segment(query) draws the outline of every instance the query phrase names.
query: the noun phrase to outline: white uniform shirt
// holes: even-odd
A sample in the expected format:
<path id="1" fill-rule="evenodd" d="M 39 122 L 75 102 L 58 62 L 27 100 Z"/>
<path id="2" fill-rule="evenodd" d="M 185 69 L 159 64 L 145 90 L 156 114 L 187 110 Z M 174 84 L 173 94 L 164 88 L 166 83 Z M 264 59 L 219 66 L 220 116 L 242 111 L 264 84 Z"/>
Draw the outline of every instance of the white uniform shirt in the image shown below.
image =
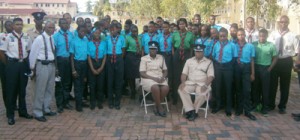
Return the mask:
<path id="1" fill-rule="evenodd" d="M 32 45 L 31 50 L 29 57 L 29 62 L 31 70 L 32 69 L 34 69 L 35 65 L 37 60 L 46 60 L 45 49 L 44 40 L 42 35 L 46 36 L 45 37 L 47 50 L 48 58 L 47 60 L 52 61 L 54 60 L 54 55 L 53 51 L 55 51 L 53 36 L 51 34 L 52 47 L 51 49 L 50 36 L 45 32 L 43 32 L 41 36 L 40 34 L 34 41 Z"/>
<path id="2" fill-rule="evenodd" d="M 282 55 L 278 55 L 279 58 L 284 58 L 291 57 L 295 56 L 299 49 L 299 41 L 296 37 L 296 34 L 293 33 L 289 31 L 283 37 L 283 46 Z M 273 31 L 267 40 L 275 44 L 277 52 L 279 52 L 279 47 L 281 35 L 279 31 Z"/>
<path id="3" fill-rule="evenodd" d="M 247 43 L 251 43 L 255 42 L 259 40 L 259 31 L 256 29 L 250 30 L 252 31 L 245 29 L 246 37 L 245 38 Z"/>
<path id="4" fill-rule="evenodd" d="M 4 40 L 3 37 L 1 43 L 0 47 L 0 50 L 5 51 L 5 53 L 8 57 L 12 58 L 21 59 L 27 58 L 29 52 L 32 44 L 32 40 L 31 39 L 27 33 L 23 33 L 20 36 L 17 32 L 12 31 L 19 37 L 23 34 L 22 39 L 21 37 L 22 45 L 23 58 L 19 58 L 19 49 L 18 38 L 16 37 L 11 33 L 8 34 Z"/>

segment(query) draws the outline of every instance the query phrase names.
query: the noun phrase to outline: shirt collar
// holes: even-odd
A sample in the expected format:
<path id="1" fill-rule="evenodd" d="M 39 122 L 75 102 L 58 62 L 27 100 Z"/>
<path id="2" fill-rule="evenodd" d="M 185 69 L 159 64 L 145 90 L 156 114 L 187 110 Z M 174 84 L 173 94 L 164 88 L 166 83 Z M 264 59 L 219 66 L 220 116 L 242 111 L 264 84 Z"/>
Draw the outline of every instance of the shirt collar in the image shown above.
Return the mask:
<path id="1" fill-rule="evenodd" d="M 45 37 L 49 38 L 53 35 L 49 36 L 45 31 L 42 33 Z"/>
<path id="2" fill-rule="evenodd" d="M 19 34 L 17 32 L 13 31 L 17 36 L 19 39 L 20 35 L 21 37 L 23 33 Z"/>

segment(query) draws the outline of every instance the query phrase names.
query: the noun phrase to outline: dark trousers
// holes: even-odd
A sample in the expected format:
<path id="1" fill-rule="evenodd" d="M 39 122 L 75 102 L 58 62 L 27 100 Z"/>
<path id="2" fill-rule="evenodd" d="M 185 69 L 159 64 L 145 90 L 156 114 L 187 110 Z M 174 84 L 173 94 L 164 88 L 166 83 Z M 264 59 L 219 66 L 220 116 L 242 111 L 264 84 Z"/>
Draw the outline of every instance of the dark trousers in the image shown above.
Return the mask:
<path id="1" fill-rule="evenodd" d="M 272 108 L 270 109 L 275 108 L 275 104 L 276 94 L 278 87 L 278 81 L 280 85 L 280 101 L 278 107 L 280 109 L 285 109 L 288 101 L 290 85 L 291 77 L 291 73 L 293 65 L 293 61 L 292 57 L 289 57 L 287 58 L 278 59 L 278 60 L 275 66 L 272 70 L 271 73 L 270 92 L 269 99 L 270 97 L 269 107 Z"/>
<path id="2" fill-rule="evenodd" d="M 97 105 L 102 105 L 102 104 L 104 100 L 104 96 L 103 92 L 105 76 L 105 69 L 103 69 L 101 73 L 98 75 L 94 75 L 91 70 L 92 69 L 89 69 L 88 76 L 89 85 L 90 91 L 90 103 L 91 107 L 95 107 L 97 103 Z M 97 69 L 101 67 L 102 63 L 102 59 L 97 62 L 93 60 L 92 61 L 94 69 Z"/>
<path id="3" fill-rule="evenodd" d="M 255 108 L 258 104 L 262 103 L 262 110 L 267 110 L 268 108 L 269 103 L 269 99 L 270 81 L 270 73 L 268 70 L 269 66 L 257 65 L 255 65 L 255 76 L 254 87 L 254 91 L 252 97 L 253 105 Z"/>
<path id="4" fill-rule="evenodd" d="M 220 109 L 222 106 L 221 107 L 222 99 L 222 94 L 225 94 L 226 104 L 226 113 L 231 113 L 232 103 L 232 89 L 233 71 L 233 65 L 230 61 L 230 63 L 222 63 L 224 64 L 218 63 L 216 61 L 215 66 L 216 66 L 215 70 L 215 77 L 216 95 L 216 109 Z M 221 90 L 224 89 L 225 91 Z"/>
<path id="5" fill-rule="evenodd" d="M 124 63 L 123 59 L 121 55 L 117 55 L 116 62 L 117 63 L 112 63 L 111 60 L 112 55 L 108 55 L 106 63 L 106 67 L 108 72 L 107 75 L 107 81 L 108 99 L 108 103 L 111 107 L 111 105 L 120 106 L 121 97 L 122 95 L 121 93 L 123 85 L 124 69 Z"/>
<path id="6" fill-rule="evenodd" d="M 78 109 L 82 108 L 82 103 L 83 95 L 85 84 L 84 80 L 87 76 L 86 77 L 87 71 L 87 61 L 82 61 L 74 60 L 74 66 L 76 71 L 78 75 L 75 79 L 74 77 L 74 90 L 75 100 L 76 108 Z"/>
<path id="7" fill-rule="evenodd" d="M 15 107 L 16 99 L 18 96 L 19 106 L 19 115 L 22 114 L 27 114 L 26 101 L 25 99 L 26 95 L 26 88 L 28 80 L 28 77 L 24 74 L 28 72 L 28 66 L 29 68 L 28 62 L 24 61 L 25 62 L 19 62 L 12 60 L 8 59 L 7 64 L 5 69 L 6 83 L 6 89 L 10 89 L 6 91 L 6 97 L 7 113 L 6 111 L 7 118 L 14 118 L 14 111 Z"/>
<path id="8" fill-rule="evenodd" d="M 244 63 L 238 64 L 236 63 L 234 66 L 234 78 L 236 97 L 236 112 L 242 113 L 244 109 L 245 113 L 249 113 L 251 109 L 251 81 L 250 77 L 251 73 L 251 64 L 242 64 Z"/>
<path id="9" fill-rule="evenodd" d="M 72 81 L 71 65 L 69 57 L 57 57 L 57 65 L 59 73 L 60 78 L 61 76 L 61 80 L 60 82 L 56 82 L 55 88 L 55 92 L 56 104 L 58 108 L 61 107 L 62 107 L 69 103 L 69 97 L 70 89 L 72 86 L 71 80 Z"/>
<path id="10" fill-rule="evenodd" d="M 0 63 L 0 74 L 1 82 L 2 94 L 5 107 L 7 106 L 6 103 L 6 98 L 7 92 L 6 94 L 6 89 L 5 84 L 6 86 L 5 70 L 5 64 L 1 62 Z"/>
<path id="11" fill-rule="evenodd" d="M 180 57 L 180 51 L 181 50 L 177 49 L 174 54 L 173 59 L 172 57 L 173 61 L 173 82 L 172 87 L 173 91 L 172 95 L 172 99 L 176 101 L 178 100 L 179 93 L 177 92 L 178 88 L 181 83 L 181 76 L 183 68 L 187 59 L 191 58 L 191 54 L 190 50 L 185 50 L 184 53 L 184 59 L 183 61 Z"/>

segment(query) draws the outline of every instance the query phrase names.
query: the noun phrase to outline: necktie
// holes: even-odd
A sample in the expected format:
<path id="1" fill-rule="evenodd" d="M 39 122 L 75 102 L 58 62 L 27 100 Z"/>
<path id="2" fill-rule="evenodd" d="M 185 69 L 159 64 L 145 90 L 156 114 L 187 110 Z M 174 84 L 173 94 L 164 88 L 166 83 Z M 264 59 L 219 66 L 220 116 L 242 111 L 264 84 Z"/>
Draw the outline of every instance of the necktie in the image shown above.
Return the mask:
<path id="1" fill-rule="evenodd" d="M 138 37 L 135 38 L 136 46 L 136 50 L 137 48 L 136 54 L 140 54 L 140 47 L 138 39 Z"/>
<path id="2" fill-rule="evenodd" d="M 150 39 L 151 42 L 153 38 L 155 34 L 155 33 L 149 33 Z"/>
<path id="3" fill-rule="evenodd" d="M 170 34 L 166 35 L 164 35 L 164 47 L 165 51 L 166 51 L 168 47 L 168 43 L 167 40 L 169 38 Z"/>
<path id="4" fill-rule="evenodd" d="M 209 38 L 202 39 L 204 38 L 200 38 L 202 45 L 206 44 L 205 43 L 208 39 Z"/>
<path id="5" fill-rule="evenodd" d="M 111 39 L 113 45 L 113 49 L 112 52 L 113 50 L 113 55 L 111 59 L 111 63 L 116 63 L 116 44 L 118 40 L 118 36 L 114 39 L 112 36 Z"/>
<path id="6" fill-rule="evenodd" d="M 252 43 L 252 34 L 254 31 L 255 30 L 251 30 L 250 32 L 247 30 L 249 36 L 248 37 L 248 43 Z"/>
<path id="7" fill-rule="evenodd" d="M 95 51 L 96 58 L 95 56 L 96 62 L 98 62 L 99 56 L 99 49 L 100 41 L 93 41 L 94 44 L 96 48 L 96 53 Z"/>
<path id="8" fill-rule="evenodd" d="M 66 44 L 66 51 L 69 51 L 68 36 L 67 33 L 64 33 L 64 36 Z"/>
<path id="9" fill-rule="evenodd" d="M 22 39 L 21 39 L 23 35 L 22 33 L 20 37 L 18 37 L 13 31 L 12 33 L 18 40 L 18 47 L 19 59 L 23 59 L 23 52 Z"/>
<path id="10" fill-rule="evenodd" d="M 228 41 L 224 42 L 225 43 L 221 42 L 220 43 L 220 51 L 218 60 L 221 64 L 222 61 L 223 55 L 223 50 L 226 45 L 227 45 Z"/>
<path id="11" fill-rule="evenodd" d="M 245 44 L 245 43 L 238 42 L 239 49 L 238 56 L 238 62 L 240 65 L 240 60 L 242 55 L 242 51 Z"/>
<path id="12" fill-rule="evenodd" d="M 181 60 L 184 60 L 184 42 L 186 35 L 186 33 L 180 33 L 181 42 L 180 49 L 180 53 L 179 51 L 180 55 Z"/>
<path id="13" fill-rule="evenodd" d="M 282 57 L 283 53 L 283 42 L 284 44 L 283 36 L 288 32 L 290 31 L 288 30 L 281 32 L 280 33 L 281 38 L 280 36 L 279 47 L 279 55 L 281 55 Z"/>

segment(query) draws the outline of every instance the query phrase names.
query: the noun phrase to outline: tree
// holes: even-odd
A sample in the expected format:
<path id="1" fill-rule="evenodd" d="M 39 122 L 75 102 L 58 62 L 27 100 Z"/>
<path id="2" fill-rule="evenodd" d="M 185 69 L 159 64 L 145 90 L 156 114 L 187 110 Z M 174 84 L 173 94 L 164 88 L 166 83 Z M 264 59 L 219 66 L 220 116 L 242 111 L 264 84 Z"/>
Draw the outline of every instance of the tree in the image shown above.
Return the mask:
<path id="1" fill-rule="evenodd" d="M 92 10 L 92 4 L 91 0 L 88 0 L 86 3 L 86 12 L 91 12 Z"/>
<path id="2" fill-rule="evenodd" d="M 185 0 L 163 0 L 161 4 L 161 7 L 163 16 L 170 18 L 179 18 L 187 15 L 188 13 L 187 9 L 188 9 L 184 3 Z"/>
<path id="3" fill-rule="evenodd" d="M 150 17 L 153 19 L 154 18 L 158 16 L 161 16 L 162 10 L 160 4 L 163 0 L 131 0 L 131 1 L 130 5 L 126 8 L 128 12 L 130 12 L 133 16 Z"/>
<path id="4" fill-rule="evenodd" d="M 107 12 L 111 11 L 111 7 L 109 1 L 107 0 L 98 0 L 95 4 L 93 10 L 93 14 L 99 17 L 104 17 L 104 13 Z"/>

